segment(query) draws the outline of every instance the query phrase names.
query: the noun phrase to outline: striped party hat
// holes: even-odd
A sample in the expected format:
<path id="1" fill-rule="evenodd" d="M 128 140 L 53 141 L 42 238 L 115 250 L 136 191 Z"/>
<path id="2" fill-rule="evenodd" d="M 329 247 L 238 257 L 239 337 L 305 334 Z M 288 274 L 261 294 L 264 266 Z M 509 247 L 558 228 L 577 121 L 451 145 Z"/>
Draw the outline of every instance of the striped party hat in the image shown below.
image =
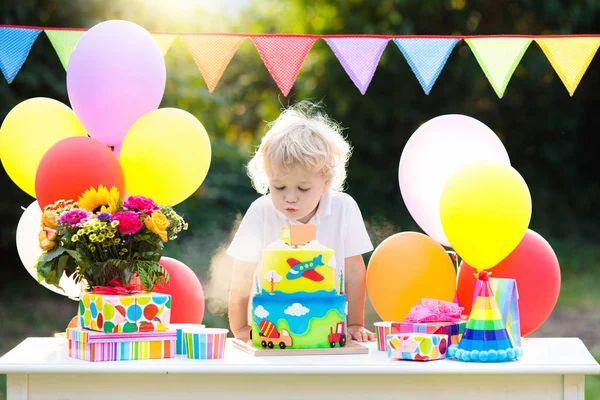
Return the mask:
<path id="1" fill-rule="evenodd" d="M 490 272 L 482 271 L 477 275 L 481 283 L 479 291 L 461 340 L 458 345 L 449 346 L 448 352 L 449 356 L 458 360 L 468 362 L 500 362 L 518 359 L 522 354 L 522 348 L 513 346 L 490 285 L 489 280 Z"/>

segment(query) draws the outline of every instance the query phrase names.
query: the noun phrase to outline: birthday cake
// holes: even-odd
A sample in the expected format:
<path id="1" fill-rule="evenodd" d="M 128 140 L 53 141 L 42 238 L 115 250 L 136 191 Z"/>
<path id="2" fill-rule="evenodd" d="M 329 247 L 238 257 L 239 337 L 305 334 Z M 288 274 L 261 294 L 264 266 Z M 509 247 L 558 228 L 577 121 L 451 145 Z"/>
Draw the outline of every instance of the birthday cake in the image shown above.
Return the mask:
<path id="1" fill-rule="evenodd" d="M 303 349 L 337 347 L 344 347 L 348 340 L 346 332 L 346 317 L 347 309 L 346 296 L 343 292 L 343 275 L 336 279 L 335 251 L 319 243 L 316 239 L 316 225 L 293 225 L 284 229 L 281 239 L 272 243 L 263 250 L 261 266 L 256 277 L 255 292 L 252 297 L 252 344 L 257 347 L 284 349 Z"/>

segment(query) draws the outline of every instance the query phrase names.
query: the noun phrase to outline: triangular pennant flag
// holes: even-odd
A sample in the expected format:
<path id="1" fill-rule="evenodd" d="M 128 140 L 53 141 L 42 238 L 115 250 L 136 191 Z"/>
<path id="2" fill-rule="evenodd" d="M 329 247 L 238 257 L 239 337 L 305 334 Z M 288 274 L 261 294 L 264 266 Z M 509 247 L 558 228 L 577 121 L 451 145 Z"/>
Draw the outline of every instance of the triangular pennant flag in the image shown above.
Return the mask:
<path id="1" fill-rule="evenodd" d="M 211 93 L 214 91 L 222 75 L 241 44 L 246 38 L 245 36 L 229 35 L 182 35 L 181 38 L 187 46 Z"/>
<path id="2" fill-rule="evenodd" d="M 374 74 L 382 54 L 390 39 L 384 38 L 371 38 L 349 37 L 341 38 L 326 38 L 325 40 L 336 56 L 351 79 L 364 96 Z"/>
<path id="3" fill-rule="evenodd" d="M 532 40 L 531 38 L 495 37 L 497 38 L 475 38 L 465 39 L 471 50 L 474 54 L 479 64 L 499 98 L 502 98 L 506 88 L 511 78 L 513 73 Z"/>
<path id="4" fill-rule="evenodd" d="M 0 69 L 9 83 L 11 83 L 21 68 L 27 57 L 33 44 L 42 30 L 18 28 L 8 28 L 4 27 L 0 29 Z"/>
<path id="5" fill-rule="evenodd" d="M 46 35 L 47 35 L 59 58 L 66 72 L 68 68 L 68 64 L 72 53 L 80 38 L 87 32 L 82 30 L 45 30 Z"/>
<path id="6" fill-rule="evenodd" d="M 287 96 L 292 87 L 303 64 L 305 59 L 317 38 L 313 37 L 293 36 L 255 36 L 251 38 L 265 65 L 280 89 L 285 96 Z"/>
<path id="7" fill-rule="evenodd" d="M 165 56 L 170 48 L 174 40 L 178 37 L 177 35 L 163 34 L 152 34 L 159 46 L 162 52 L 163 56 Z"/>
<path id="8" fill-rule="evenodd" d="M 394 41 L 401 51 L 426 94 L 429 94 L 432 87 L 437 79 L 447 60 L 459 39 L 441 38 L 414 38 L 407 39 L 403 38 L 394 39 Z"/>
<path id="9" fill-rule="evenodd" d="M 570 96 L 572 96 L 592 60 L 600 45 L 600 37 L 564 37 L 562 38 L 543 38 L 535 39 L 538 44 L 542 49 L 554 69 L 569 92 Z"/>
<path id="10" fill-rule="evenodd" d="M 477 278 L 481 281 L 478 293 L 462 337 L 458 345 L 451 345 L 448 350 L 449 356 L 465 362 L 500 362 L 514 360 L 522 356 L 522 350 L 520 346 L 515 346 L 511 340 L 489 282 L 489 271 L 480 271 Z"/>

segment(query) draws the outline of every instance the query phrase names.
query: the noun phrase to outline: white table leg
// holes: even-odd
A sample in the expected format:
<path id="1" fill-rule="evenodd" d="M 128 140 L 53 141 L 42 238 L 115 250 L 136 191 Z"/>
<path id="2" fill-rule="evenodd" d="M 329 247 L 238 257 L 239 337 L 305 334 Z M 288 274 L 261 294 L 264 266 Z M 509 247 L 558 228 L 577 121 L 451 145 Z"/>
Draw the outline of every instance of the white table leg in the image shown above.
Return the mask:
<path id="1" fill-rule="evenodd" d="M 7 400 L 28 400 L 28 374 L 7 374 Z"/>
<path id="2" fill-rule="evenodd" d="M 584 400 L 585 394 L 585 375 L 564 375 L 564 400 Z"/>

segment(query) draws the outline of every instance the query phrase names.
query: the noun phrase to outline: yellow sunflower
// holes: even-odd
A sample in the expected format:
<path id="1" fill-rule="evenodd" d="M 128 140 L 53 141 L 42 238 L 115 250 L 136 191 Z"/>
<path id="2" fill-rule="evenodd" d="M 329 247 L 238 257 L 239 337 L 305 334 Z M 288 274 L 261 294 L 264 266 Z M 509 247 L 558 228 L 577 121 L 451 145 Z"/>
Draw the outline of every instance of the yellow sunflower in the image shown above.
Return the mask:
<path id="1" fill-rule="evenodd" d="M 82 209 L 92 212 L 96 214 L 103 212 L 107 212 L 111 214 L 115 213 L 117 210 L 117 206 L 120 200 L 120 194 L 117 188 L 113 186 L 110 191 L 102 185 L 100 185 L 97 191 L 92 187 L 84 192 L 83 195 L 78 198 L 78 206 Z"/>

